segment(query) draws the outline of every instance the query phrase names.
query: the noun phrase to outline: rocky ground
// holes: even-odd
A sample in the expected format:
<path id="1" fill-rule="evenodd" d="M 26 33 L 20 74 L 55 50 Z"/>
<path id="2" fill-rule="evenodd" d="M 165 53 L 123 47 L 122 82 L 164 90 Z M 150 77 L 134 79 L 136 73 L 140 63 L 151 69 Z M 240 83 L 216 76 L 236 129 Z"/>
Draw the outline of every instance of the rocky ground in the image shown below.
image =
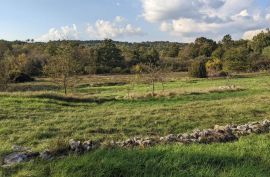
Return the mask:
<path id="1" fill-rule="evenodd" d="M 139 137 L 131 138 L 127 140 L 123 141 L 109 141 L 111 142 L 94 141 L 90 140 L 81 142 L 83 141 L 70 140 L 68 144 L 65 144 L 58 148 L 53 150 L 46 150 L 42 152 L 34 152 L 29 148 L 14 145 L 12 148 L 14 152 L 4 157 L 2 163 L 4 167 L 28 161 L 32 159 L 40 158 L 44 160 L 49 160 L 72 153 L 82 154 L 99 148 L 112 148 L 116 147 L 121 148 L 148 147 L 160 144 L 180 143 L 184 144 L 199 143 L 209 144 L 210 143 L 223 143 L 235 141 L 241 136 L 245 136 L 251 134 L 255 134 L 266 133 L 270 131 L 270 120 L 263 120 L 265 121 L 248 123 L 243 125 L 229 125 L 223 126 L 215 125 L 213 129 L 199 130 L 195 130 L 191 133 L 177 134 L 172 134 L 162 137 L 154 136 L 156 137 Z"/>

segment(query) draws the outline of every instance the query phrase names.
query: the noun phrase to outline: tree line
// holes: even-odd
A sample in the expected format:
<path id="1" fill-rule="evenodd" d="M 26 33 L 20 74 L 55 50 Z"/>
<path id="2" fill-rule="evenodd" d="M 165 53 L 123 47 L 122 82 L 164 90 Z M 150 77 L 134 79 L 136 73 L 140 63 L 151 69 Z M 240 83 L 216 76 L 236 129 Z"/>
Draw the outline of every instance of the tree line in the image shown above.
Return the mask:
<path id="1" fill-rule="evenodd" d="M 222 40 L 217 42 L 213 40 L 202 37 L 198 38 L 192 43 L 162 42 L 145 42 L 139 43 L 119 42 L 108 39 L 100 41 L 51 41 L 46 43 L 36 42 L 33 40 L 8 42 L 0 39 L 0 82 L 3 88 L 9 82 L 20 81 L 19 77 L 26 76 L 31 77 L 40 76 L 63 77 L 63 85 L 69 76 L 75 75 L 98 74 L 118 74 L 140 72 L 150 72 L 154 70 L 160 70 L 165 67 L 170 71 L 174 72 L 179 71 L 189 71 L 190 75 L 196 77 L 219 76 L 225 75 L 229 72 L 252 72 L 262 70 L 268 70 L 270 65 L 270 32 L 269 29 L 254 36 L 252 40 L 233 40 L 230 35 L 225 35 Z"/>

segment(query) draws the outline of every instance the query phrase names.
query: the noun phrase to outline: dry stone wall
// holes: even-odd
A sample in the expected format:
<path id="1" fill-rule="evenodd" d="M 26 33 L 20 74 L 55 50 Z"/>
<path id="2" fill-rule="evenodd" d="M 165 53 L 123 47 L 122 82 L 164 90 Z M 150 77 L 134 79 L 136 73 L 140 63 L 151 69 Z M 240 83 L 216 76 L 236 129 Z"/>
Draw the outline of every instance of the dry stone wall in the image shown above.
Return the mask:
<path id="1" fill-rule="evenodd" d="M 160 144 L 166 144 L 177 143 L 186 144 L 197 143 L 201 144 L 218 143 L 223 143 L 230 142 L 238 140 L 239 137 L 248 135 L 253 134 L 268 133 L 270 129 L 270 121 L 268 120 L 258 122 L 254 122 L 241 125 L 233 125 L 229 124 L 224 126 L 215 125 L 213 129 L 195 130 L 191 133 L 177 134 L 171 134 L 166 136 L 160 137 L 136 137 L 128 139 L 124 141 L 116 141 L 104 142 L 88 140 L 89 141 L 78 141 L 71 139 L 68 144 L 68 145 L 61 149 L 61 151 L 55 152 L 47 150 L 43 152 L 33 152 L 28 148 L 17 146 L 13 146 L 13 150 L 14 152 L 4 157 L 3 162 L 4 166 L 8 166 L 19 163 L 28 161 L 32 159 L 39 158 L 46 160 L 49 160 L 54 158 L 72 153 L 82 154 L 99 148 L 106 147 L 130 148 L 139 147 L 149 147 L 154 146 Z"/>

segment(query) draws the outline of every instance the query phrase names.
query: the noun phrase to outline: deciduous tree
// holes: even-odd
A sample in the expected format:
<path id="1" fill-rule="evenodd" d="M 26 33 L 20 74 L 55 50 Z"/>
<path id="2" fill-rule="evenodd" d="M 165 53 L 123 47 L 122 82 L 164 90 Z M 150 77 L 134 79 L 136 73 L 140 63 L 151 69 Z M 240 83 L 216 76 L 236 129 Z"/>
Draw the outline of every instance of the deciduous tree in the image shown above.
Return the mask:
<path id="1" fill-rule="evenodd" d="M 74 59 L 74 52 L 72 48 L 69 44 L 62 45 L 64 46 L 59 47 L 57 51 L 57 55 L 49 59 L 47 63 L 44 68 L 44 71 L 46 75 L 50 76 L 53 80 L 55 82 L 58 84 L 62 85 L 64 89 L 64 93 L 67 94 L 67 89 L 70 85 L 70 84 L 75 82 L 72 77 L 75 75 L 78 68 L 78 64 L 77 63 Z"/>

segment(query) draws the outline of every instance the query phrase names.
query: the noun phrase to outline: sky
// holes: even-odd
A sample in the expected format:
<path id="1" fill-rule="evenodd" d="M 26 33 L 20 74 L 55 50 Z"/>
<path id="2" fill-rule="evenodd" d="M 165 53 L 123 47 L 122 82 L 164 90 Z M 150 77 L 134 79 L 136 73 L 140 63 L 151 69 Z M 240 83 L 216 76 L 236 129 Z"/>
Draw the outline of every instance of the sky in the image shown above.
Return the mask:
<path id="1" fill-rule="evenodd" d="M 110 38 L 114 40 L 134 42 L 147 41 L 161 41 L 190 42 L 197 38 L 202 36 L 216 40 L 220 40 L 225 34 L 231 34 L 234 39 L 250 39 L 255 35 L 270 26 L 270 0 L 0 0 L 0 39 L 9 40 L 20 40 L 33 39 L 37 41 L 64 40 L 62 39 L 75 40 L 92 40 Z"/>

